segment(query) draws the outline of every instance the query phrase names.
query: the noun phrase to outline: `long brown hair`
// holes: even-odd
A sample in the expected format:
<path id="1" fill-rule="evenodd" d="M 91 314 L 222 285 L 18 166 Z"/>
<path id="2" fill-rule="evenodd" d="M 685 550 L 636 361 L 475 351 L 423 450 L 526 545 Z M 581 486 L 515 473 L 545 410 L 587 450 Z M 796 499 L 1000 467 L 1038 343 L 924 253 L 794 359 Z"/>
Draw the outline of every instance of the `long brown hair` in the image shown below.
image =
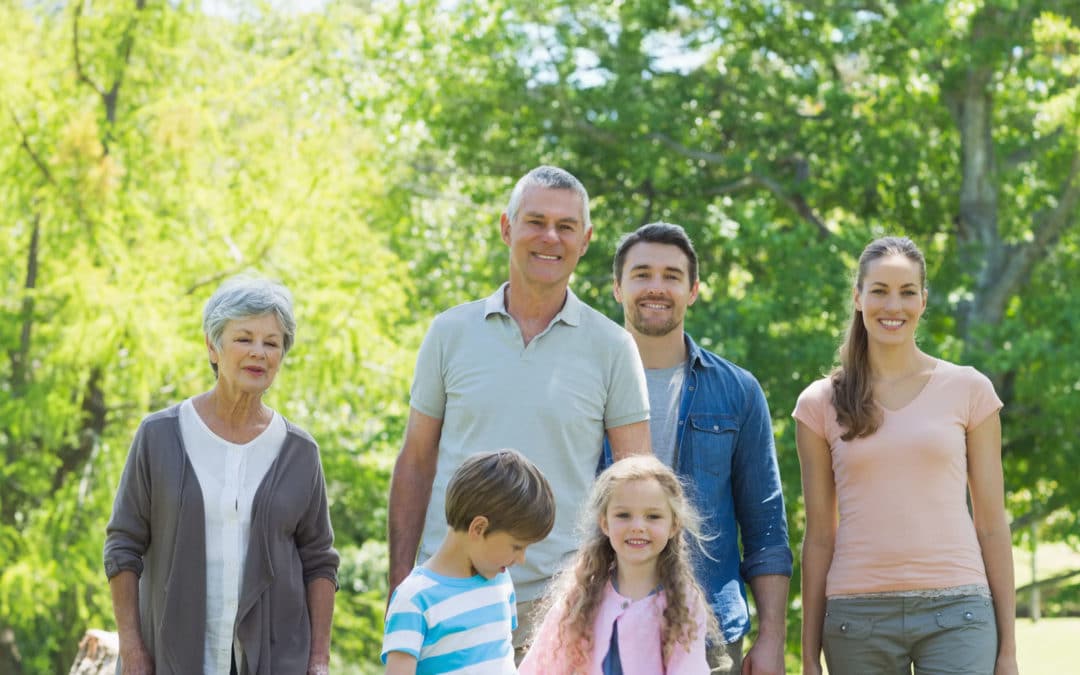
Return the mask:
<path id="1" fill-rule="evenodd" d="M 600 515 L 605 514 L 615 488 L 629 481 L 654 479 L 665 492 L 678 532 L 659 555 L 657 569 L 659 583 L 666 596 L 661 628 L 663 659 L 666 663 L 677 646 L 687 650 L 699 634 L 694 611 L 700 604 L 705 606 L 706 638 L 719 638 L 719 628 L 715 617 L 705 600 L 705 595 L 695 578 L 690 562 L 688 538 L 701 541 L 700 518 L 687 499 L 680 481 L 671 469 L 650 454 L 617 461 L 596 479 L 582 523 L 586 537 L 570 565 L 560 573 L 554 586 L 556 590 L 541 611 L 552 609 L 561 610 L 562 619 L 558 629 L 560 647 L 571 650 L 571 662 L 577 667 L 586 667 L 593 644 L 593 624 L 599 609 L 606 584 L 616 570 L 616 556 L 609 539 L 599 527 Z"/>
<path id="2" fill-rule="evenodd" d="M 853 307 L 851 320 L 844 340 L 839 349 L 839 364 L 830 375 L 832 387 L 832 402 L 837 413 L 837 423 L 845 430 L 841 437 L 845 441 L 867 436 L 875 432 L 881 423 L 881 411 L 874 401 L 870 368 L 868 336 L 861 311 Z M 919 267 L 921 288 L 926 290 L 926 271 L 925 258 L 917 246 L 908 237 L 883 237 L 875 240 L 865 247 L 860 257 L 854 286 L 860 293 L 870 264 L 882 258 L 894 255 L 903 255 Z"/>

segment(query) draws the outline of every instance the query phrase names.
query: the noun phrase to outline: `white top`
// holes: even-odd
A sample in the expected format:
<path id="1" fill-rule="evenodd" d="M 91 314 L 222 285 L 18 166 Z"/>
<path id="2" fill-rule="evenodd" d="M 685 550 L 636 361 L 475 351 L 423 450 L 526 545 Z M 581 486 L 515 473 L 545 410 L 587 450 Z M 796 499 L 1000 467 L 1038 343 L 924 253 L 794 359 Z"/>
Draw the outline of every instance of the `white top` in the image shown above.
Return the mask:
<path id="1" fill-rule="evenodd" d="M 245 444 L 235 444 L 221 438 L 208 428 L 193 406 L 190 398 L 181 404 L 179 419 L 183 445 L 195 472 L 203 497 L 205 515 L 206 553 L 207 632 L 204 650 L 204 674 L 209 675 L 228 675 L 230 670 L 241 579 L 249 540 L 252 506 L 256 490 L 279 452 L 287 433 L 284 419 L 275 412 L 269 425 L 259 436 Z M 241 663 L 242 650 L 236 649 L 237 663 Z"/>

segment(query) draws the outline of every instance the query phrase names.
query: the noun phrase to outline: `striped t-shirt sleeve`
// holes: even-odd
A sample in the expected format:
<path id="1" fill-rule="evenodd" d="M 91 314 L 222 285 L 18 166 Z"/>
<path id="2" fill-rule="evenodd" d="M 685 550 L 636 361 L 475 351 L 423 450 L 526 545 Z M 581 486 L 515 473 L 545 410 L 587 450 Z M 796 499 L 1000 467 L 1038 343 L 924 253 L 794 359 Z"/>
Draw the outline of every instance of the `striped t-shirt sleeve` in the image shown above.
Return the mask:
<path id="1" fill-rule="evenodd" d="M 416 596 L 414 585 L 416 581 L 424 582 L 423 578 L 409 578 L 413 583 L 404 584 L 394 592 L 386 618 L 381 660 L 385 665 L 389 652 L 400 651 L 419 659 L 427 631 L 426 619 L 423 612 L 413 601 Z"/>

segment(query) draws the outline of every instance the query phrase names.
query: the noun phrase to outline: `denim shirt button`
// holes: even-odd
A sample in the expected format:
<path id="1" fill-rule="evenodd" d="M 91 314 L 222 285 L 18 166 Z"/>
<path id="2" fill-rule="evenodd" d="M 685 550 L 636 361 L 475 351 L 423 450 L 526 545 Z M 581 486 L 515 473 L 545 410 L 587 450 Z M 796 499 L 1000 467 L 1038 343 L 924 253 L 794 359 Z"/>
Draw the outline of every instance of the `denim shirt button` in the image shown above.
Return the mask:
<path id="1" fill-rule="evenodd" d="M 966 611 L 963 616 L 965 620 L 971 621 L 974 617 L 973 613 L 971 611 Z"/>
<path id="2" fill-rule="evenodd" d="M 848 624 L 846 623 L 842 623 L 840 627 L 840 631 L 843 632 L 847 632 L 848 628 Z"/>

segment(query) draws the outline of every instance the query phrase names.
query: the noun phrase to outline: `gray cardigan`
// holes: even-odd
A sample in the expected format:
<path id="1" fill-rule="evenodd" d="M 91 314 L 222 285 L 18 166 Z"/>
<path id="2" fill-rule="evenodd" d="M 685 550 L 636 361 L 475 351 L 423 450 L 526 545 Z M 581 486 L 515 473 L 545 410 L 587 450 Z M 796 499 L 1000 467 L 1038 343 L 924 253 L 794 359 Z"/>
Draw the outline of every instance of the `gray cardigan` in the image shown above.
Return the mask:
<path id="1" fill-rule="evenodd" d="M 200 486 L 183 446 L 179 424 L 179 405 L 146 416 L 138 428 L 125 465 L 106 532 L 103 561 L 108 579 L 127 569 L 139 576 L 139 610 L 141 633 L 158 675 L 188 675 L 202 672 L 206 621 L 206 567 L 204 506 Z M 280 451 L 257 489 L 253 504 L 250 541 L 243 571 L 235 631 L 244 651 L 246 666 L 241 675 L 297 674 L 307 671 L 311 634 L 305 586 L 316 578 L 327 578 L 337 586 L 338 555 L 334 548 L 326 492 L 317 444 L 306 432 L 286 421 L 287 434 Z"/>

